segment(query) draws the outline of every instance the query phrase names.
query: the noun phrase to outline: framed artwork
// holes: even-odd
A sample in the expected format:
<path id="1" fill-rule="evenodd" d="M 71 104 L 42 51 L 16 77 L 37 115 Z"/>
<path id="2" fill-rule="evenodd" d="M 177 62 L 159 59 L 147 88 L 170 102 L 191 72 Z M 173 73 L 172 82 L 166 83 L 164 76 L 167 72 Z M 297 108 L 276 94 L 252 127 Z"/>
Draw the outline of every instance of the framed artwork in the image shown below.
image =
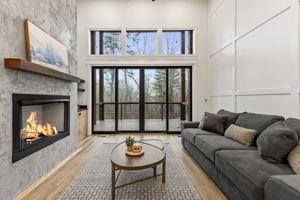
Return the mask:
<path id="1" fill-rule="evenodd" d="M 31 22 L 26 18 L 24 22 L 25 32 L 26 49 L 27 55 L 27 60 L 34 63 L 56 70 L 66 73 L 69 73 L 68 60 L 68 54 L 66 46 L 62 43 Z"/>

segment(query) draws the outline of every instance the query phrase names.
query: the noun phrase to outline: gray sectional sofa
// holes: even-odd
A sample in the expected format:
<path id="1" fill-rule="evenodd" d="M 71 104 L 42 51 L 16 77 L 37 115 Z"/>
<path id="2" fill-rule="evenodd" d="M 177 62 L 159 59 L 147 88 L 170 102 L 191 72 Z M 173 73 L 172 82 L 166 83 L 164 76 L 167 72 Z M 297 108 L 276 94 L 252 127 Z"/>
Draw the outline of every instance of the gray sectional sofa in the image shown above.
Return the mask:
<path id="1" fill-rule="evenodd" d="M 214 132 L 205 131 L 199 128 L 199 122 L 184 122 L 182 125 L 181 137 L 183 146 L 190 154 L 193 158 L 206 172 L 230 200 L 300 200 L 300 177 L 295 174 L 287 162 L 283 163 L 275 164 L 267 162 L 261 158 L 260 154 L 254 142 L 254 146 L 247 146 L 232 140 Z M 237 117 L 234 123 L 240 126 L 256 130 L 259 137 L 263 130 L 276 122 L 285 120 L 280 116 L 278 116 L 250 113 L 244 113 L 240 114 L 234 113 L 228 113 Z M 294 130 L 300 138 L 300 120 L 290 118 L 284 121 L 288 124 L 290 129 Z"/>

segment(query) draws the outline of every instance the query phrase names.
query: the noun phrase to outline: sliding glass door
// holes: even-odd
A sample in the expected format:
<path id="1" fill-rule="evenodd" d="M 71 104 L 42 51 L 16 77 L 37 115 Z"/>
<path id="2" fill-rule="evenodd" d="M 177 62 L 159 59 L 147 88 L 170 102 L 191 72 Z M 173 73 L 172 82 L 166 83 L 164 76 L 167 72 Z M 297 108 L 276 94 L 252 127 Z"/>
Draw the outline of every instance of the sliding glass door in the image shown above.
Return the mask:
<path id="1" fill-rule="evenodd" d="M 92 79 L 93 113 L 93 133 L 128 132 L 179 132 L 182 121 L 192 120 L 192 109 L 191 105 L 192 97 L 191 90 L 192 80 L 191 67 L 100 67 L 93 67 L 92 73 L 93 81 Z"/>
<path id="2" fill-rule="evenodd" d="M 190 88 L 191 78 L 190 70 L 185 68 L 172 68 L 174 69 L 169 69 L 168 78 L 168 99 L 169 107 L 168 105 L 169 111 L 168 109 L 169 129 L 171 131 L 180 131 L 181 127 L 181 122 L 183 121 L 190 120 L 191 118 L 191 92 Z"/>
<path id="3" fill-rule="evenodd" d="M 116 120 L 115 101 L 116 93 L 115 89 L 116 77 L 116 69 L 110 68 L 99 68 L 93 70 L 93 81 L 94 79 L 93 88 L 93 103 L 94 101 L 93 110 L 93 119 L 94 127 L 93 127 L 95 131 L 104 131 L 106 132 L 115 131 Z"/>
<path id="4" fill-rule="evenodd" d="M 145 69 L 145 81 L 144 79 L 145 87 L 145 131 L 166 131 L 167 129 L 166 104 L 167 106 L 166 95 L 166 75 L 167 69 Z"/>
<path id="5" fill-rule="evenodd" d="M 140 93 L 139 73 L 140 73 L 139 69 L 119 69 L 118 72 L 118 89 L 117 87 L 118 93 L 118 130 L 123 131 L 136 131 L 140 130 L 140 112 L 139 105 L 140 105 L 139 101 L 140 97 L 139 93 Z"/>

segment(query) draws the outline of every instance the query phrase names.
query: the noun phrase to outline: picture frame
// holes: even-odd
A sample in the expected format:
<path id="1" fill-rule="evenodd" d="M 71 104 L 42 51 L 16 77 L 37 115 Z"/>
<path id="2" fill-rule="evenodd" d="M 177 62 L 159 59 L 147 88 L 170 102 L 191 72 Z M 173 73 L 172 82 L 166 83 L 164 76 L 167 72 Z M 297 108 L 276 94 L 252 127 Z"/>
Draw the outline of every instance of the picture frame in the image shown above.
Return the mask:
<path id="1" fill-rule="evenodd" d="M 25 19 L 24 22 L 25 34 L 26 52 L 28 61 L 36 64 L 62 72 L 69 74 L 68 57 L 68 51 L 66 46 L 61 42 L 33 23 L 29 19 Z"/>

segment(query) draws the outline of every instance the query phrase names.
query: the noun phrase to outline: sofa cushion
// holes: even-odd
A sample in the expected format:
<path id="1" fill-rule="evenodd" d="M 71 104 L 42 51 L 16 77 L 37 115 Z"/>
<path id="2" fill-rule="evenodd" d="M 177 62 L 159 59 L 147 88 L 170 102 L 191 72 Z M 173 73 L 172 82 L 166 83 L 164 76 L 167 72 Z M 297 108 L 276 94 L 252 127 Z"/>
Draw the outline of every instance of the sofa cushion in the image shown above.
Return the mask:
<path id="1" fill-rule="evenodd" d="M 225 130 L 225 125 L 227 118 L 226 116 L 216 114 L 205 112 L 204 119 L 203 117 L 203 121 L 202 125 L 200 122 L 200 125 L 201 129 L 208 131 L 215 132 L 215 133 L 224 134 Z"/>
<path id="2" fill-rule="evenodd" d="M 277 164 L 268 163 L 261 158 L 259 152 L 256 150 L 225 150 L 216 152 L 215 164 L 218 169 L 222 173 L 235 184 L 236 187 L 247 196 L 249 200 L 254 200 L 263 199 L 264 195 L 264 186 L 268 177 L 275 175 L 290 175 L 294 174 L 294 173 L 288 164 L 281 163 Z"/>
<path id="3" fill-rule="evenodd" d="M 300 120 L 298 119 L 293 118 L 289 118 L 285 120 L 286 125 L 292 130 L 294 130 L 297 134 L 300 141 Z"/>
<path id="4" fill-rule="evenodd" d="M 269 177 L 265 186 L 265 200 L 299 200 L 300 198 L 300 176 L 290 175 L 283 175 L 281 176 L 275 176 Z"/>
<path id="5" fill-rule="evenodd" d="M 213 162 L 215 161 L 215 155 L 216 151 L 223 150 L 236 150 L 243 149 L 241 150 L 250 149 L 256 149 L 256 148 L 252 146 L 252 147 L 247 146 L 222 136 L 210 135 L 197 135 L 195 139 L 195 146 Z"/>
<path id="6" fill-rule="evenodd" d="M 227 117 L 227 119 L 225 123 L 225 131 L 230 125 L 235 123 L 237 119 L 240 114 L 241 113 L 236 113 L 232 112 L 222 109 L 218 111 L 217 114 L 222 115 Z"/>
<path id="7" fill-rule="evenodd" d="M 274 163 L 279 162 L 283 162 L 292 150 L 298 143 L 298 137 L 295 131 L 289 129 L 285 123 L 286 122 L 280 121 L 270 126 L 262 132 L 262 134 L 258 137 L 257 142 L 258 149 L 262 158 L 268 162 L 272 162 Z"/>
<path id="8" fill-rule="evenodd" d="M 275 123 L 276 122 L 285 120 L 283 119 L 285 118 L 281 116 L 271 115 L 260 114 L 252 113 L 244 113 L 240 114 L 235 124 L 242 127 L 256 130 L 257 133 L 254 140 L 254 144 L 256 144 L 256 140 L 262 132 L 264 130 L 269 126 Z"/>
<path id="9" fill-rule="evenodd" d="M 218 134 L 211 132 L 202 130 L 198 128 L 187 128 L 182 131 L 182 135 L 181 137 L 182 137 L 186 140 L 193 144 L 195 143 L 195 137 L 198 135 L 218 135 Z"/>

